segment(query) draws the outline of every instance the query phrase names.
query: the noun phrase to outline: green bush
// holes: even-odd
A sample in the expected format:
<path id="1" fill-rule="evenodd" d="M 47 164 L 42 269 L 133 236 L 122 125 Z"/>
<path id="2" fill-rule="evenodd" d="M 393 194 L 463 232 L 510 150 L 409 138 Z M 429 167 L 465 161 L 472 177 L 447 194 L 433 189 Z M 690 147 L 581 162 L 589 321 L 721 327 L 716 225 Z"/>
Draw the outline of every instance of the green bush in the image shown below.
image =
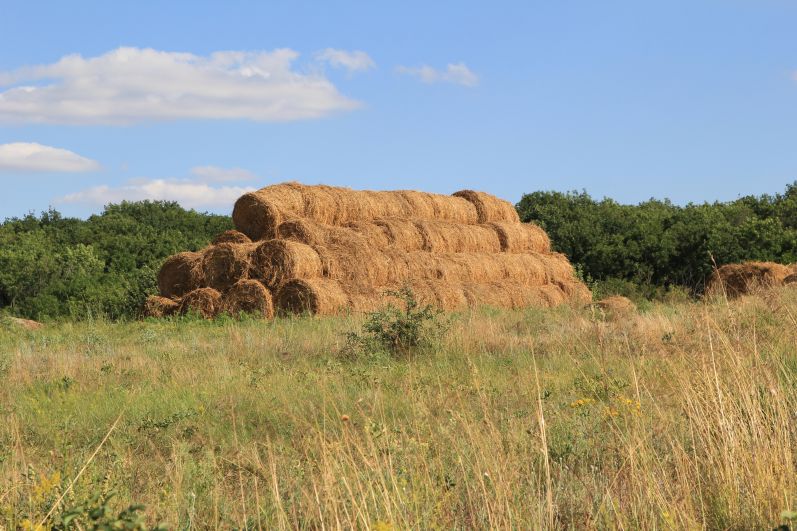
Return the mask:
<path id="1" fill-rule="evenodd" d="M 360 333 L 351 332 L 347 336 L 346 344 L 343 350 L 346 355 L 353 356 L 381 351 L 396 356 L 403 356 L 434 345 L 448 330 L 449 324 L 442 316 L 443 312 L 428 305 L 420 306 L 413 291 L 407 286 L 395 291 L 387 291 L 386 295 L 397 298 L 401 301 L 403 309 L 390 303 L 380 310 L 368 314 Z"/>

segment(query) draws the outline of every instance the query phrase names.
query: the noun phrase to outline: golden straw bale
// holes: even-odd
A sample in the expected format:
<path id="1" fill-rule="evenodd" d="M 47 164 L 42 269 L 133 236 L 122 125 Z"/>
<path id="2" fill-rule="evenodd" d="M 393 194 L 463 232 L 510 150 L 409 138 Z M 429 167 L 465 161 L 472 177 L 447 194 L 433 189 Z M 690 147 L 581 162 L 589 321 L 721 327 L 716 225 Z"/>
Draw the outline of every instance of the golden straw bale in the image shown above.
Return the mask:
<path id="1" fill-rule="evenodd" d="M 783 283 L 785 285 L 793 284 L 797 283 L 797 273 L 791 273 L 791 274 L 784 278 Z"/>
<path id="2" fill-rule="evenodd" d="M 323 245 L 326 238 L 327 227 L 312 221 L 305 218 L 298 218 L 282 222 L 277 229 L 277 238 L 296 241 L 310 246 Z"/>
<path id="3" fill-rule="evenodd" d="M 322 262 L 318 252 L 308 245 L 290 240 L 271 240 L 260 243 L 252 254 L 253 270 L 251 276 L 260 280 L 270 289 L 275 290 L 283 283 L 291 279 L 300 278 L 305 279 L 318 278 L 323 275 Z"/>
<path id="4" fill-rule="evenodd" d="M 179 297 L 201 286 L 203 282 L 202 263 L 202 253 L 198 252 L 181 252 L 166 259 L 159 272 L 157 280 L 160 294 L 165 297 Z"/>
<path id="5" fill-rule="evenodd" d="M 462 198 L 472 203 L 477 211 L 478 223 L 503 222 L 519 223 L 520 221 L 518 214 L 514 206 L 509 202 L 483 192 L 479 192 L 471 190 L 462 190 L 452 195 Z"/>
<path id="6" fill-rule="evenodd" d="M 175 314 L 179 307 L 179 303 L 169 298 L 154 295 L 146 298 L 143 312 L 145 317 L 151 317 L 160 318 Z"/>
<path id="7" fill-rule="evenodd" d="M 745 262 L 747 263 L 723 265 L 714 272 L 707 283 L 706 293 L 710 296 L 720 296 L 724 293 L 731 298 L 754 292 L 760 289 L 764 289 L 783 284 L 784 279 L 792 274 L 792 270 L 787 266 L 771 262 Z"/>
<path id="8" fill-rule="evenodd" d="M 475 282 L 480 283 L 507 280 L 512 280 L 520 285 L 541 285 L 549 279 L 549 271 L 560 267 L 557 261 L 546 255 L 535 253 L 518 254 L 460 253 L 439 253 L 386 251 L 385 255 L 389 257 L 388 283 L 395 284 L 417 280 L 444 280 L 450 282 Z"/>
<path id="9" fill-rule="evenodd" d="M 221 309 L 221 294 L 216 290 L 212 288 L 200 288 L 190 292 L 181 299 L 178 311 L 182 316 L 190 312 L 196 313 L 206 319 L 211 319 L 217 315 Z"/>
<path id="10" fill-rule="evenodd" d="M 592 293 L 588 287 L 582 282 L 574 278 L 570 280 L 556 280 L 553 283 L 560 288 L 567 298 L 569 302 L 575 306 L 582 306 L 591 302 L 592 300 Z"/>
<path id="11" fill-rule="evenodd" d="M 344 229 L 349 229 L 360 235 L 373 246 L 378 249 L 383 249 L 393 244 L 390 237 L 383 225 L 379 225 L 372 221 L 355 221 L 345 225 Z"/>
<path id="12" fill-rule="evenodd" d="M 547 253 L 551 251 L 551 243 L 549 238 L 545 231 L 535 224 L 529 223 L 492 222 L 487 224 L 496 234 L 499 240 L 501 252 L 520 253 L 530 251 L 541 253 Z"/>
<path id="13" fill-rule="evenodd" d="M 223 243 L 233 243 L 240 244 L 251 243 L 251 239 L 243 233 L 236 230 L 228 230 L 215 237 L 211 244 L 216 245 Z"/>
<path id="14" fill-rule="evenodd" d="M 245 279 L 239 281 L 228 290 L 222 297 L 222 307 L 224 311 L 234 316 L 244 313 L 256 315 L 269 319 L 274 317 L 274 307 L 271 293 L 262 283 L 256 280 Z"/>
<path id="15" fill-rule="evenodd" d="M 252 254 L 259 245 L 255 243 L 222 243 L 206 249 L 202 261 L 202 269 L 206 286 L 222 291 L 228 289 L 239 280 L 247 278 L 252 264 Z"/>
<path id="16" fill-rule="evenodd" d="M 481 221 L 519 221 L 511 204 L 481 192 L 461 192 L 464 196 L 448 196 L 408 191 L 355 191 L 345 188 L 325 186 L 307 186 L 296 183 L 283 183 L 245 194 L 236 201 L 233 212 L 233 220 L 237 229 L 253 240 L 262 240 L 276 237 L 279 224 L 290 219 L 307 218 L 323 224 L 340 226 L 351 222 L 390 218 L 436 219 L 465 224 L 475 224 Z"/>
<path id="17" fill-rule="evenodd" d="M 307 312 L 317 315 L 333 315 L 345 311 L 349 306 L 349 298 L 339 282 L 329 279 L 317 278 L 313 279 L 294 279 L 287 282 L 280 287 L 276 294 L 275 303 L 278 310 L 284 313 L 290 313 L 299 314 Z"/>
<path id="18" fill-rule="evenodd" d="M 511 281 L 502 281 L 500 282 L 478 283 L 467 283 L 463 285 L 466 299 L 471 307 L 488 306 L 513 309 L 532 307 L 540 307 L 545 308 L 557 306 L 567 301 L 567 297 L 558 286 L 547 284 L 535 286 L 520 286 Z"/>
<path id="19" fill-rule="evenodd" d="M 636 311 L 637 307 L 631 300 L 626 297 L 618 295 L 613 295 L 602 299 L 594 304 L 598 308 L 605 312 L 605 313 L 620 316 L 625 316 Z"/>
<path id="20" fill-rule="evenodd" d="M 286 219 L 304 215 L 305 200 L 302 191 L 302 186 L 295 183 L 285 183 L 271 186 L 242 195 L 235 203 L 232 216 L 236 228 L 254 241 L 276 237 L 276 229 L 279 224 Z"/>
<path id="21" fill-rule="evenodd" d="M 423 238 L 414 222 L 405 219 L 391 218 L 373 220 L 374 224 L 381 228 L 386 235 L 390 246 L 400 250 L 410 251 L 423 250 Z"/>
<path id="22" fill-rule="evenodd" d="M 496 253 L 501 251 L 501 245 L 497 234 L 490 228 L 485 226 L 456 224 L 444 221 L 419 219 L 413 222 L 421 238 L 422 246 L 417 249 L 406 249 L 410 250 L 420 250 L 438 253 L 465 253 L 469 252 L 486 253 Z"/>

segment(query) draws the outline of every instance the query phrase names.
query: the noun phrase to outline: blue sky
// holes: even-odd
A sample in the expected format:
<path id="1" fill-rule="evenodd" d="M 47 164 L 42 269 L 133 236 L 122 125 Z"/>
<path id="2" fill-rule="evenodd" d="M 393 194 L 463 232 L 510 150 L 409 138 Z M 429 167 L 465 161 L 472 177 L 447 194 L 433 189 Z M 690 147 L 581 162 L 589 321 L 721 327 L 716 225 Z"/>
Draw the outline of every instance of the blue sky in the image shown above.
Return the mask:
<path id="1" fill-rule="evenodd" d="M 740 195 L 778 192 L 797 178 L 797 3 L 789 0 L 484 2 L 448 1 L 112 2 L 0 1 L 0 219 L 54 206 L 66 214 L 83 216 L 101 210 L 104 201 L 164 197 L 201 210 L 230 212 L 233 198 L 243 190 L 288 180 L 375 189 L 411 188 L 444 193 L 475 187 L 516 202 L 525 191 L 582 189 L 625 202 L 668 197 L 677 202 L 732 199 Z"/>

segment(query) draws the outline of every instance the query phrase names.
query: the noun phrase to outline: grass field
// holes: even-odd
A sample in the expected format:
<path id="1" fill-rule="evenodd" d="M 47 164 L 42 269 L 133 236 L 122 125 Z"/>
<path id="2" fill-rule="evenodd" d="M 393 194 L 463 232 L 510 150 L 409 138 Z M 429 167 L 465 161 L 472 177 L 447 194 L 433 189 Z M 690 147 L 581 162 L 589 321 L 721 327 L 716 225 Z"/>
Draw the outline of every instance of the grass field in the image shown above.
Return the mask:
<path id="1" fill-rule="evenodd" d="M 732 302 L 655 304 L 628 318 L 614 319 L 586 310 L 481 311 L 453 316 L 450 332 L 435 348 L 400 359 L 379 353 L 354 359 L 340 355 L 345 333 L 360 328 L 361 318 L 201 322 L 197 321 L 59 324 L 33 332 L 0 327 L 0 528 L 35 528 L 49 512 L 48 525 L 71 513 L 116 514 L 135 502 L 148 525 L 163 523 L 169 528 L 330 529 L 574 528 L 679 529 L 772 528 L 785 523 L 783 511 L 797 509 L 797 290 L 786 289 Z"/>

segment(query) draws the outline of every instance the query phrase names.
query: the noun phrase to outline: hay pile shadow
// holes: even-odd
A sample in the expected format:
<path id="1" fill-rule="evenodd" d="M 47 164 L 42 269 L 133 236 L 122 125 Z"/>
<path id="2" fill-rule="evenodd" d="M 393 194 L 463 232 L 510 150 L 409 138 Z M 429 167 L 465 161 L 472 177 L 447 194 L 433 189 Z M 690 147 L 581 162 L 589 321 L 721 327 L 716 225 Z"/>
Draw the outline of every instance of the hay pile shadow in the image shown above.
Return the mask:
<path id="1" fill-rule="evenodd" d="M 237 230 L 223 232 L 207 249 L 175 255 L 165 262 L 159 276 L 160 297 L 149 298 L 144 313 L 158 317 L 191 311 L 210 318 L 223 311 L 230 314 L 253 313 L 270 319 L 275 312 L 325 314 L 372 311 L 386 303 L 384 292 L 410 286 L 420 302 L 446 310 L 458 310 L 485 305 L 510 308 L 549 307 L 565 304 L 582 305 L 592 300 L 590 290 L 577 279 L 573 268 L 565 256 L 552 251 L 548 235 L 537 225 L 521 223 L 513 204 L 485 193 L 467 190 L 449 196 L 412 191 L 358 191 L 342 188 L 283 183 L 242 195 L 235 203 L 232 216 Z"/>

